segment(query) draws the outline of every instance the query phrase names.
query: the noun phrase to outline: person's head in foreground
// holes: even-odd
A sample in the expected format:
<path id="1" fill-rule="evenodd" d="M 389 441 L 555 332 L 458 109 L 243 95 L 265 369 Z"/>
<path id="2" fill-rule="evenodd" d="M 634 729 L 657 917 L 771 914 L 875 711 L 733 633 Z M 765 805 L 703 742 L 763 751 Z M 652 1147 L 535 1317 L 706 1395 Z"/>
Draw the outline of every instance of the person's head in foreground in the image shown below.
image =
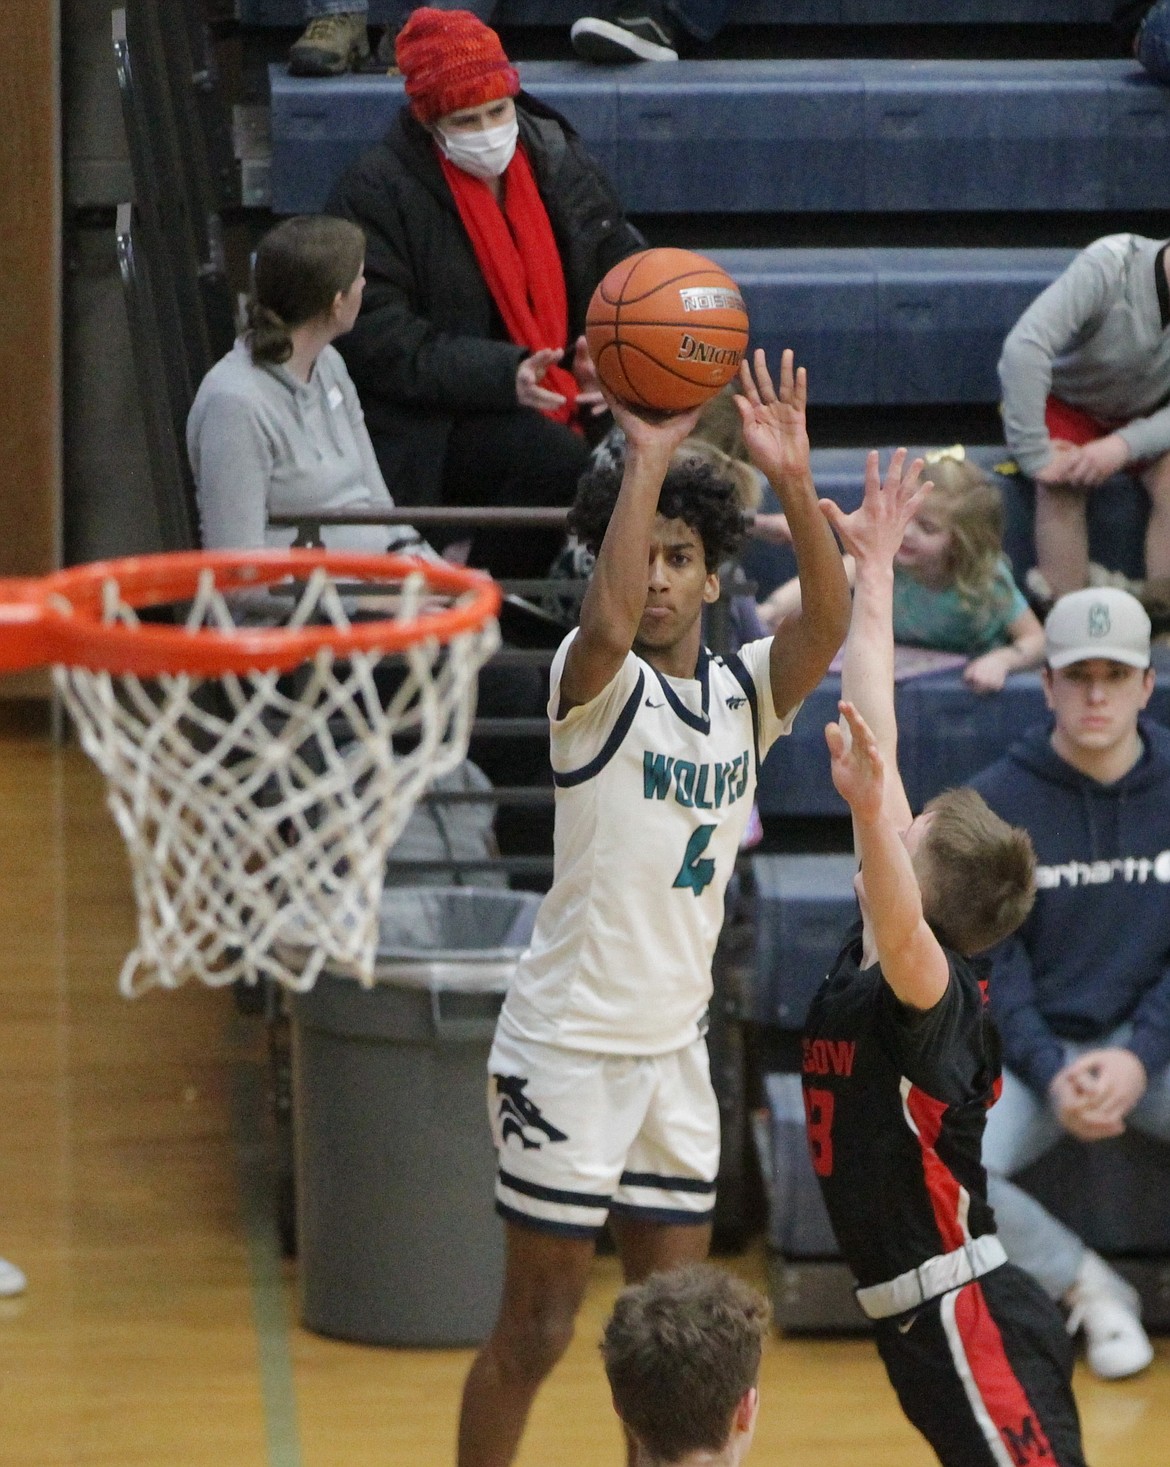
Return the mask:
<path id="1" fill-rule="evenodd" d="M 674 1467 L 678 1464 L 704 1463 L 706 1467 L 733 1467 L 745 1458 L 752 1441 L 759 1406 L 758 1383 L 763 1342 L 771 1322 L 769 1304 L 758 1292 L 726 1273 L 708 1265 L 695 1265 L 656 1275 L 621 1292 L 604 1333 L 601 1349 L 615 1409 L 637 1447 L 639 1467 Z"/>
<path id="2" fill-rule="evenodd" d="M 744 535 L 743 516 L 734 483 L 705 458 L 689 452 L 685 444 L 675 455 L 661 488 L 649 555 L 646 607 L 634 642 L 635 650 L 664 653 L 683 642 L 701 615 L 703 606 L 719 600 L 719 566 L 735 553 Z M 581 479 L 568 522 L 569 528 L 595 556 L 599 551 L 616 504 L 622 481 L 622 467 L 605 463 L 588 469 Z"/>
<path id="3" fill-rule="evenodd" d="M 1151 623 L 1139 601 L 1127 592 L 1112 588 L 1091 588 L 1067 594 L 1058 600 L 1046 617 L 1044 686 L 1047 703 L 1054 716 L 1053 747 L 1059 755 L 1077 766 L 1111 757 L 1115 753 L 1135 759 L 1140 751 L 1137 718 L 1148 703 L 1155 683 L 1150 651 Z"/>
<path id="4" fill-rule="evenodd" d="M 1026 919 L 1035 899 L 1035 854 L 1030 837 L 1024 829 L 1010 825 L 991 810 L 975 790 L 964 787 L 947 790 L 929 801 L 904 835 L 922 894 L 923 916 L 941 943 L 966 957 L 983 951 L 1009 936 Z"/>
<path id="5" fill-rule="evenodd" d="M 507 58 L 497 33 L 467 10 L 414 9 L 396 38 L 395 53 L 412 114 L 431 134 L 447 159 L 463 171 L 485 180 L 501 176 L 512 160 L 519 135 L 514 100 L 520 89 L 518 72 Z"/>

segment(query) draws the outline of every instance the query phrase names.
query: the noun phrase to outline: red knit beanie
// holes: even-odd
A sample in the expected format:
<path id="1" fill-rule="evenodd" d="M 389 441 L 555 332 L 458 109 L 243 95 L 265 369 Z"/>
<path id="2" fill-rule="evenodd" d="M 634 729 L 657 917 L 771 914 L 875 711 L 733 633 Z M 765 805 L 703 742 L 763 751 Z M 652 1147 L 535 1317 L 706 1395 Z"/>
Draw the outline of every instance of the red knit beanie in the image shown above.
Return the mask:
<path id="1" fill-rule="evenodd" d="M 424 7 L 414 10 L 398 34 L 395 46 L 396 62 L 405 79 L 405 88 L 414 115 L 425 125 L 451 113 L 517 94 L 520 85 L 518 73 L 508 60 L 497 33 L 468 11 Z"/>

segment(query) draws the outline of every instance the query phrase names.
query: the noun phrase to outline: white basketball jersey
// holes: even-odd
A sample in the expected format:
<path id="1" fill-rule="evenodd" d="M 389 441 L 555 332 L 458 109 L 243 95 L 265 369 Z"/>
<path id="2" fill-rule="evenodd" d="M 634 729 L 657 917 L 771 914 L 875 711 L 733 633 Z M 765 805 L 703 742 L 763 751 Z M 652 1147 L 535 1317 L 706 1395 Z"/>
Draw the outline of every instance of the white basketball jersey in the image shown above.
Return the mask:
<path id="1" fill-rule="evenodd" d="M 711 991 L 711 962 L 723 920 L 724 896 L 755 795 L 758 764 L 776 737 L 789 731 L 796 709 L 781 721 L 775 716 L 769 678 L 770 638 L 750 643 L 725 661 L 701 651 L 695 679 L 668 678 L 631 652 L 610 684 L 597 697 L 558 720 L 562 669 L 573 632 L 556 653 L 551 672 L 551 757 L 556 787 L 553 885 L 541 905 L 530 949 L 523 956 L 504 1005 L 500 1025 L 511 1034 L 565 1047 L 619 1054 L 661 1054 L 689 1044 L 702 1032 Z"/>

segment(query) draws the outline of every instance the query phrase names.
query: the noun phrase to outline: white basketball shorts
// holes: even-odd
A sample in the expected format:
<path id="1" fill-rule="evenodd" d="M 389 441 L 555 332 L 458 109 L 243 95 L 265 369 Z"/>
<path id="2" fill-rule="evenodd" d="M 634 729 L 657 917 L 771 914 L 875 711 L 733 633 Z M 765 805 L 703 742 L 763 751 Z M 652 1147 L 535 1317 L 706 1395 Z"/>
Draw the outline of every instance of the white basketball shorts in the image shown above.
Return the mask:
<path id="1" fill-rule="evenodd" d="M 566 1236 L 593 1237 L 611 1212 L 661 1224 L 704 1224 L 713 1218 L 720 1141 L 719 1112 L 710 1078 L 707 1049 L 703 1038 L 680 1050 L 653 1056 L 617 1056 L 570 1050 L 518 1038 L 497 1030 L 489 1060 L 488 1105 L 498 1164 L 495 1206 L 504 1219 Z"/>

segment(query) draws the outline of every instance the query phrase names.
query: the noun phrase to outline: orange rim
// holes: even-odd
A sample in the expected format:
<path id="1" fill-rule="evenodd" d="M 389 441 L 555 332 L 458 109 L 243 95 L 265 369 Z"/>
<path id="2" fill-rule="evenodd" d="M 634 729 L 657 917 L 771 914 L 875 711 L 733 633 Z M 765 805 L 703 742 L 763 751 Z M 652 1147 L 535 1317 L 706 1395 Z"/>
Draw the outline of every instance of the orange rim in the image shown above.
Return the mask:
<path id="1" fill-rule="evenodd" d="M 397 653 L 425 639 L 443 643 L 479 628 L 499 612 L 501 592 L 487 575 L 456 566 L 395 555 L 372 555 L 314 549 L 184 552 L 112 560 L 73 567 L 38 580 L 0 582 L 0 670 L 50 663 L 145 676 L 167 673 L 206 675 L 290 670 L 327 648 L 340 655 L 356 652 Z M 211 570 L 217 587 L 225 592 L 259 589 L 293 577 L 301 580 L 320 567 L 334 579 L 383 585 L 419 573 L 434 592 L 468 598 L 455 607 L 425 611 L 412 620 L 377 619 L 349 627 L 194 629 L 150 623 L 134 626 L 102 622 L 105 587 L 114 581 L 121 601 L 136 610 L 191 599 L 203 572 Z"/>

